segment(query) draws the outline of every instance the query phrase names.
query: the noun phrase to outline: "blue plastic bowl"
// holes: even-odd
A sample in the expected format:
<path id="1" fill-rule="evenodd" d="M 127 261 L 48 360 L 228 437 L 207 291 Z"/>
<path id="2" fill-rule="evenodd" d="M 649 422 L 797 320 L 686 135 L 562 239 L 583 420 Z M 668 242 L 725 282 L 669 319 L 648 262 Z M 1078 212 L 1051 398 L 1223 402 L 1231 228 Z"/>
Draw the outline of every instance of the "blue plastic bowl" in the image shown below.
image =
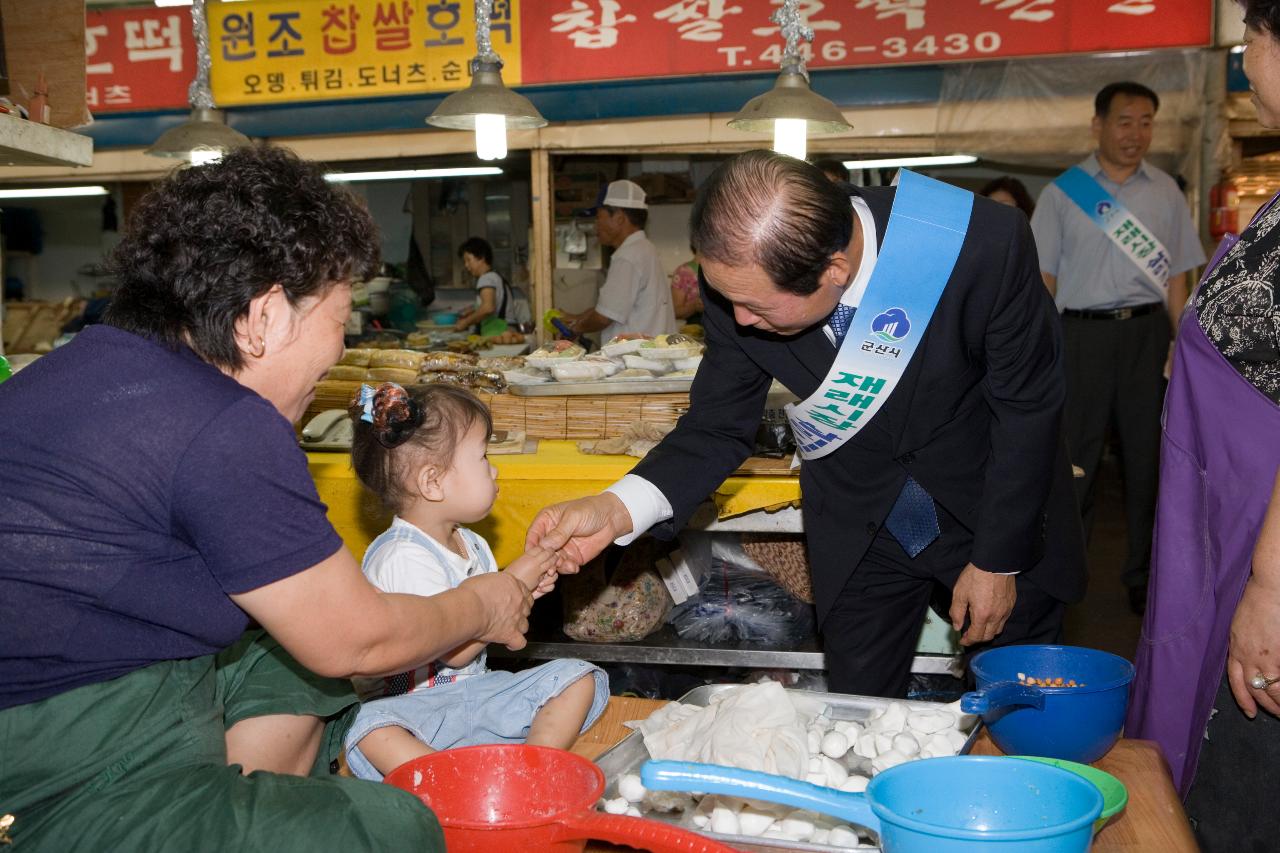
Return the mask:
<path id="1" fill-rule="evenodd" d="M 457 322 L 460 315 L 454 312 L 441 312 L 433 315 L 432 320 L 438 325 L 451 325 Z"/>
<path id="2" fill-rule="evenodd" d="M 979 853 L 998 849 L 1012 853 L 1085 853 L 1089 847 L 1095 822 L 1105 803 L 1097 787 L 1079 775 L 1046 764 L 1015 758 L 984 756 L 956 756 L 907 762 L 888 769 L 873 778 L 864 793 L 845 792 L 784 777 L 722 766 L 668 761 L 648 761 L 641 767 L 641 781 L 650 790 L 692 790 L 768 801 L 820 812 L 877 832 L 884 853 Z"/>
<path id="3" fill-rule="evenodd" d="M 907 762 L 873 777 L 866 793 L 879 824 L 882 849 L 888 853 L 978 853 L 995 849 L 1028 853 L 1085 853 L 1090 847 L 1094 822 L 1101 813 L 1104 798 L 1095 786 L 1076 774 L 1051 766 L 991 756 L 960 756 Z"/>
<path id="4" fill-rule="evenodd" d="M 1050 645 L 1030 645 L 995 648 L 976 655 L 970 663 L 978 689 L 962 697 L 962 710 L 981 715 L 994 743 L 1005 753 L 1050 757 L 1088 764 L 1104 756 L 1116 742 L 1122 730 L 1134 668 L 1129 661 L 1109 653 L 1087 648 Z M 1020 673 L 1028 678 L 1058 678 L 1077 681 L 1077 687 L 1033 687 L 1019 684 Z"/>

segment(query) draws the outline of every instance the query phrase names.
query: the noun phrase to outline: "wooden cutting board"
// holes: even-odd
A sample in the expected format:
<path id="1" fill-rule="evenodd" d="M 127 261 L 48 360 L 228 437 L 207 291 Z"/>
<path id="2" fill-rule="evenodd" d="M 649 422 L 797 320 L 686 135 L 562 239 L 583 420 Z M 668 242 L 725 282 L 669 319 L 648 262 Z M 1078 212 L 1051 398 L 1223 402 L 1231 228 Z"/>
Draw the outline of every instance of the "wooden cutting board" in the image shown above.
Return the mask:
<path id="1" fill-rule="evenodd" d="M 745 460 L 739 468 L 735 471 L 735 475 L 799 476 L 799 468 L 791 469 L 791 456 L 780 458 L 773 458 L 752 456 Z"/>

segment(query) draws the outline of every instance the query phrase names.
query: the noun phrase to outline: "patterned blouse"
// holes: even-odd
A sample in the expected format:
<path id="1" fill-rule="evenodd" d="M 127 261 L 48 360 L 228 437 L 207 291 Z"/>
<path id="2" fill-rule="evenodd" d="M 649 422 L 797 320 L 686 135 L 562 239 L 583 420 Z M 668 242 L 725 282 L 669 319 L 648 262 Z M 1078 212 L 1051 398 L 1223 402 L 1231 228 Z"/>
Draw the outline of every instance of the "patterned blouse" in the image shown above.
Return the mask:
<path id="1" fill-rule="evenodd" d="M 1201 327 L 1210 341 L 1246 379 L 1274 402 L 1280 404 L 1280 306 L 1277 302 L 1276 290 L 1280 272 L 1280 204 L 1275 204 L 1249 226 L 1193 297 Z"/>

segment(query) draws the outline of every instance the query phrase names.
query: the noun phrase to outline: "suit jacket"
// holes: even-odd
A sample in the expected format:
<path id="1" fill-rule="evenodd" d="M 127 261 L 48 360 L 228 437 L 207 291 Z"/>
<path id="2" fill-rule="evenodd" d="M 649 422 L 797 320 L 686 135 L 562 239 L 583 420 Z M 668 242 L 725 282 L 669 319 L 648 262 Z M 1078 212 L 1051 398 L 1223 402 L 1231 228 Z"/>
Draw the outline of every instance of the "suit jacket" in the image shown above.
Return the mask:
<path id="1" fill-rule="evenodd" d="M 1082 530 L 1060 423 L 1065 391 L 1059 318 L 1040 276 L 1033 240 L 1025 216 L 1017 209 L 977 197 L 960 255 L 922 340 L 895 391 L 872 420 L 837 451 L 801 465 L 802 511 L 820 623 L 862 558 L 910 474 L 973 535 L 969 561 L 990 572 L 1019 572 L 1056 599 L 1072 603 L 1084 597 L 1085 561 Z M 692 386 L 690 408 L 674 429 L 632 472 L 654 483 L 670 501 L 675 516 L 651 531 L 662 539 L 674 536 L 695 509 L 751 452 L 772 377 L 802 399 L 815 392 L 837 352 L 819 325 L 790 338 L 736 325 L 730 303 L 702 281 L 707 349 Z M 895 190 L 887 188 L 854 189 L 870 206 L 882 244 Z"/>

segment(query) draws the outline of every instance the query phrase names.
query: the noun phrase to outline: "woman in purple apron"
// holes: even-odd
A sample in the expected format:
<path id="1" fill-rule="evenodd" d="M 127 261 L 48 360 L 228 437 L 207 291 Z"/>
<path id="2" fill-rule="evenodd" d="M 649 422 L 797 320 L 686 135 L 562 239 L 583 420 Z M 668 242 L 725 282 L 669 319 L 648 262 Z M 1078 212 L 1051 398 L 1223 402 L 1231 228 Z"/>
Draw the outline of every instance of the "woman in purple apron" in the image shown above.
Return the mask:
<path id="1" fill-rule="evenodd" d="M 1280 820 L 1274 807 L 1274 775 L 1280 756 L 1280 660 L 1280 501 L 1272 502 L 1280 460 L 1280 314 L 1276 291 L 1280 276 L 1280 206 L 1273 197 L 1239 238 L 1224 239 L 1183 314 L 1165 403 L 1160 481 L 1150 590 L 1125 735 L 1159 741 L 1204 850 L 1270 850 L 1280 841 Z M 1263 125 L 1280 124 L 1280 69 L 1280 0 L 1245 0 L 1249 33 L 1245 61 Z"/>

